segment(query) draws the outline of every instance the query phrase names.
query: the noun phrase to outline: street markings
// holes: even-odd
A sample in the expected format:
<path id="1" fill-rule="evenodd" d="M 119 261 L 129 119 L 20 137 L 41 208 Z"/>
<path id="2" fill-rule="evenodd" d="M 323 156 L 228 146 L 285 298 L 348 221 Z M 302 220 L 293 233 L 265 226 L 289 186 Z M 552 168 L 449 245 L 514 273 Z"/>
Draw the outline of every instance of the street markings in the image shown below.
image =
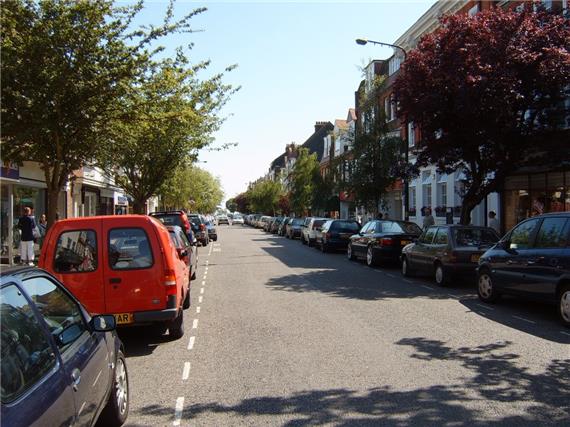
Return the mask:
<path id="1" fill-rule="evenodd" d="M 204 293 L 204 289 L 203 286 L 200 290 L 200 293 L 203 294 Z"/>
<path id="2" fill-rule="evenodd" d="M 221 248 L 215 248 L 214 247 L 213 252 L 221 252 Z"/>
<path id="3" fill-rule="evenodd" d="M 192 329 L 197 329 L 198 325 L 198 319 L 194 319 L 193 322 Z"/>
<path id="4" fill-rule="evenodd" d="M 570 336 L 570 333 L 564 332 L 565 331 L 560 331 L 561 333 L 565 335 Z"/>
<path id="5" fill-rule="evenodd" d="M 536 324 L 536 322 L 526 319 L 525 318 L 513 315 L 512 317 L 516 318 L 516 319 L 524 321 L 531 324 Z"/>
<path id="6" fill-rule="evenodd" d="M 447 296 L 452 297 L 450 298 L 457 299 L 458 301 L 459 297 L 458 296 L 451 294 L 447 294 Z"/>
<path id="7" fill-rule="evenodd" d="M 191 336 L 189 342 L 187 349 L 189 350 L 193 349 L 195 341 L 195 336 Z"/>
<path id="8" fill-rule="evenodd" d="M 179 426 L 181 422 L 182 415 L 184 402 L 184 397 L 178 397 L 176 401 L 175 410 L 174 420 L 173 423 L 174 426 Z"/>
<path id="9" fill-rule="evenodd" d="M 188 380 L 190 372 L 191 367 L 190 362 L 185 362 L 182 376 L 182 380 L 184 381 Z"/>
<path id="10" fill-rule="evenodd" d="M 199 305 L 196 309 L 196 313 L 200 313 L 200 307 Z"/>
<path id="11" fill-rule="evenodd" d="M 203 299 L 202 295 L 201 297 L 200 295 L 198 299 L 200 304 L 201 302 L 202 304 Z"/>
<path id="12" fill-rule="evenodd" d="M 406 279 L 404 279 L 402 280 L 410 284 L 414 284 L 414 282 L 410 280 Z"/>
<path id="13" fill-rule="evenodd" d="M 390 273 L 386 273 L 386 275 L 392 278 L 396 278 L 396 276 Z"/>
<path id="14" fill-rule="evenodd" d="M 435 289 L 429 286 L 425 285 L 422 284 L 421 286 L 425 288 L 430 290 L 434 290 Z"/>
<path id="15" fill-rule="evenodd" d="M 481 304 L 475 304 L 479 307 L 490 311 L 494 311 L 494 308 L 489 307 Z"/>
<path id="16" fill-rule="evenodd" d="M 202 285 L 203 287 L 206 283 L 206 281 L 202 281 Z"/>

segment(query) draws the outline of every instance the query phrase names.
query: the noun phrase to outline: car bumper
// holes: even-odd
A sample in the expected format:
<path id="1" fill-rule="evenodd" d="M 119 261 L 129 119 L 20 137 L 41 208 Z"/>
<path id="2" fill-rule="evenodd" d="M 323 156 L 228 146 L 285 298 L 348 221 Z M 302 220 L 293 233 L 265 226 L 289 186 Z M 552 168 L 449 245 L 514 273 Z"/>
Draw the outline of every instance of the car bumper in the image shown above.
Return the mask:
<path id="1" fill-rule="evenodd" d="M 328 248 L 338 250 L 346 250 L 346 249 L 348 245 L 349 241 L 348 239 L 346 240 L 330 240 L 324 241 L 324 243 L 327 247 Z"/>

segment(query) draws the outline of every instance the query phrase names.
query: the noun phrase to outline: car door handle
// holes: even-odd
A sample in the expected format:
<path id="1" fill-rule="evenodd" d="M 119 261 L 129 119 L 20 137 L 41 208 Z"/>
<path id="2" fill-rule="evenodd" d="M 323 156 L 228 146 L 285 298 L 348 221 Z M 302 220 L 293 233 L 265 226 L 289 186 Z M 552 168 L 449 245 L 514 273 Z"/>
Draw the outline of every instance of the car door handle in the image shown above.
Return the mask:
<path id="1" fill-rule="evenodd" d="M 112 285 L 113 284 L 121 283 L 121 278 L 110 278 L 109 281 Z"/>
<path id="2" fill-rule="evenodd" d="M 77 368 L 76 368 L 72 371 L 71 375 L 72 381 L 72 386 L 75 392 L 76 391 L 78 390 L 78 387 L 81 381 L 81 373 L 79 369 Z"/>
<path id="3" fill-rule="evenodd" d="M 509 259 L 509 260 L 506 261 L 506 264 L 511 265 L 515 262 L 513 261 Z"/>

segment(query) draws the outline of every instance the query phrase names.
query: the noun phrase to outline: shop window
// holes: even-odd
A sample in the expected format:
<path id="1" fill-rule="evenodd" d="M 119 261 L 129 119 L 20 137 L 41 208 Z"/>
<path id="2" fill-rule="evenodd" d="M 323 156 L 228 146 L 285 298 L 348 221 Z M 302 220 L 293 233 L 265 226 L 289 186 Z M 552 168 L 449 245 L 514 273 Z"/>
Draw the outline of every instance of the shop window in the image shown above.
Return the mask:
<path id="1" fill-rule="evenodd" d="M 80 272 L 91 272 L 96 270 L 98 262 L 97 255 L 97 250 L 96 233 L 91 230 L 77 230 L 62 233 L 59 237 L 57 244 L 55 253 L 54 266 L 55 271 L 59 273 Z"/>

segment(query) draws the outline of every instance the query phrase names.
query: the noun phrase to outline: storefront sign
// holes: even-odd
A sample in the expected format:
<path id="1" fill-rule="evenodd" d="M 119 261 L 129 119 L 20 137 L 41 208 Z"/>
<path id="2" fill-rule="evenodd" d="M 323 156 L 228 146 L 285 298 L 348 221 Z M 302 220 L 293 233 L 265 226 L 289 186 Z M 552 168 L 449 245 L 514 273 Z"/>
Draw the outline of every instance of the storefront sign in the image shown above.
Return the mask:
<path id="1" fill-rule="evenodd" d="M 19 171 L 19 165 L 18 165 L 14 163 L 7 162 L 3 162 L 3 163 L 0 169 L 0 177 L 10 179 L 17 180 L 20 178 Z"/>

